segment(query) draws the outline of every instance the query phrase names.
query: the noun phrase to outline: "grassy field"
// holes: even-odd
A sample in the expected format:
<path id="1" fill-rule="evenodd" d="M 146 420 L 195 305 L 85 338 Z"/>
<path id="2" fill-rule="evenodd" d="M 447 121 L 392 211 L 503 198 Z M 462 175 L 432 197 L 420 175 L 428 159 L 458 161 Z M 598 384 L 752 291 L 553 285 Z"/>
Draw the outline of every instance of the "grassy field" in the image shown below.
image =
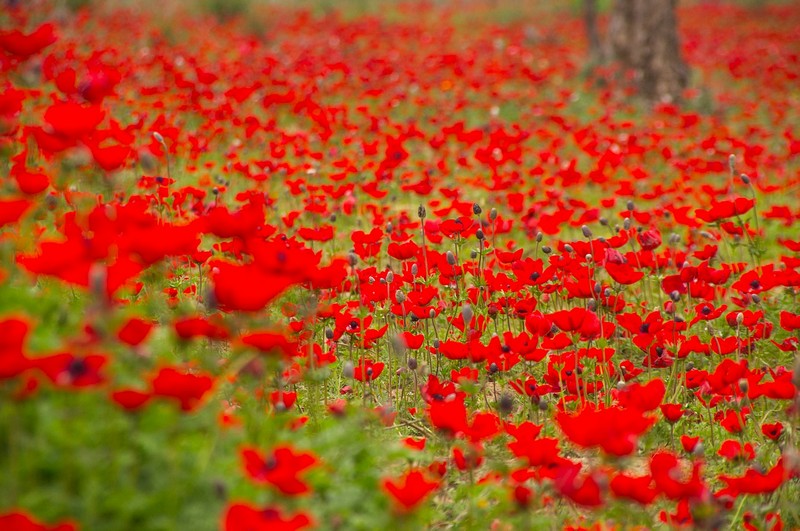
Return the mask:
<path id="1" fill-rule="evenodd" d="M 0 471 L 0 529 L 609 529 L 662 528 L 791 529 L 800 527 L 797 448 L 800 255 L 800 130 L 800 13 L 792 3 L 683 2 L 677 15 L 692 82 L 679 105 L 649 104 L 637 98 L 631 76 L 611 64 L 588 68 L 578 3 L 446 2 L 283 2 L 148 2 L 21 2 L 0 16 Z"/>

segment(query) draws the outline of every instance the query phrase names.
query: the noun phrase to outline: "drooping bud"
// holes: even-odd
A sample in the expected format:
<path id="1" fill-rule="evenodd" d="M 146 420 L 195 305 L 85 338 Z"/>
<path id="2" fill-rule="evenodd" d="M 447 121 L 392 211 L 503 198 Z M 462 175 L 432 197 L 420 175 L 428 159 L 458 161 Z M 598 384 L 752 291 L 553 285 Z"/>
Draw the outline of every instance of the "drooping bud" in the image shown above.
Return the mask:
<path id="1" fill-rule="evenodd" d="M 465 328 L 469 326 L 474 314 L 472 308 L 470 304 L 465 304 L 462 308 L 462 312 L 461 312 Z"/>

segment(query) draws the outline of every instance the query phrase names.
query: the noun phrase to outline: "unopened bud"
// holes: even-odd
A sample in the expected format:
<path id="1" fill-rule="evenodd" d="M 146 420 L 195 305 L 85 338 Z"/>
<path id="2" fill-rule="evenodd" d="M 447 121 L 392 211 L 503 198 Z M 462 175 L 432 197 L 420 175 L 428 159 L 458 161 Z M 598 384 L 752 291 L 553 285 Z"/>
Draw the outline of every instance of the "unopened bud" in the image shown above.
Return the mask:
<path id="1" fill-rule="evenodd" d="M 740 178 L 744 184 L 749 185 L 751 182 L 751 180 L 748 175 L 747 175 L 743 173 L 741 175 L 740 173 Z"/>
<path id="2" fill-rule="evenodd" d="M 398 289 L 395 293 L 395 297 L 398 304 L 403 304 L 406 300 L 406 296 L 402 290 Z"/>
<path id="3" fill-rule="evenodd" d="M 348 360 L 344 362 L 342 369 L 342 373 L 344 378 L 352 379 L 354 376 L 354 363 Z"/>
<path id="4" fill-rule="evenodd" d="M 738 313 L 736 317 L 736 321 L 737 325 L 742 325 L 744 320 L 744 314 L 740 312 L 741 313 Z"/>
<path id="5" fill-rule="evenodd" d="M 625 218 L 623 222 L 623 227 L 625 231 L 629 230 L 631 226 L 631 222 L 630 218 Z"/>
<path id="6" fill-rule="evenodd" d="M 547 246 L 543 246 L 542 249 L 542 251 L 546 254 L 550 254 L 552 251 L 551 247 Z"/>
<path id="7" fill-rule="evenodd" d="M 475 203 L 472 206 L 472 208 L 473 214 L 478 215 L 479 215 L 482 213 L 482 209 L 479 204 Z"/>
<path id="8" fill-rule="evenodd" d="M 592 233 L 588 226 L 586 225 L 582 225 L 581 229 L 583 236 L 587 238 L 591 238 L 592 237 Z"/>
<path id="9" fill-rule="evenodd" d="M 634 211 L 635 207 L 634 203 L 632 200 L 628 200 L 626 206 L 627 210 L 630 212 Z"/>
<path id="10" fill-rule="evenodd" d="M 572 253 L 574 250 L 574 249 L 570 244 L 566 244 L 565 243 L 564 248 L 568 253 Z"/>
<path id="11" fill-rule="evenodd" d="M 730 154 L 728 160 L 729 170 L 732 176 L 735 175 L 736 171 L 735 169 L 736 165 L 736 158 L 734 154 Z"/>
<path id="12" fill-rule="evenodd" d="M 493 207 L 490 211 L 489 218 L 491 221 L 494 221 L 497 217 L 498 214 L 496 209 L 494 208 Z"/>
<path id="13" fill-rule="evenodd" d="M 160 144 L 165 147 L 166 147 L 164 138 L 163 137 L 159 132 L 153 132 L 152 135 L 155 140 Z"/>
<path id="14" fill-rule="evenodd" d="M 418 217 L 421 219 L 425 219 L 426 215 L 426 210 L 424 206 L 422 205 L 421 204 L 418 208 Z"/>
<path id="15" fill-rule="evenodd" d="M 541 232 L 537 232 L 536 237 L 536 242 L 539 243 L 543 240 L 543 233 Z"/>
<path id="16" fill-rule="evenodd" d="M 455 255 L 451 252 L 453 251 L 447 251 L 446 256 L 446 260 L 449 265 L 454 266 L 456 265 L 456 260 Z"/>
<path id="17" fill-rule="evenodd" d="M 463 320 L 465 327 L 468 327 L 472 319 L 474 314 L 472 308 L 470 304 L 465 304 L 462 308 L 462 312 L 461 312 Z"/>

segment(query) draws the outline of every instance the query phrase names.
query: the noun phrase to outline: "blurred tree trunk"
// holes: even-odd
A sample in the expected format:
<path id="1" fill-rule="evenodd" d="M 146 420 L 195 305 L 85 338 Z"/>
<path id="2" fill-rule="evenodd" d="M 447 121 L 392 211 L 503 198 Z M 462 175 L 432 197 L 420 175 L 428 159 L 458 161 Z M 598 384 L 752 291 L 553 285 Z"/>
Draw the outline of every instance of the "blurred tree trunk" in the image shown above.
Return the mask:
<path id="1" fill-rule="evenodd" d="M 597 23 L 597 0 L 583 0 L 583 8 L 584 22 L 589 48 L 589 60 L 592 65 L 603 62 L 605 58 L 605 51 L 600 36 Z"/>
<path id="2" fill-rule="evenodd" d="M 678 101 L 688 82 L 688 67 L 683 58 L 677 28 L 677 0 L 615 0 L 611 11 L 607 38 L 608 56 L 621 64 L 623 68 L 633 72 L 638 91 L 644 97 L 651 101 L 666 102 Z M 596 19 L 596 5 L 594 0 L 584 0 L 584 20 L 591 49 L 599 40 Z"/>

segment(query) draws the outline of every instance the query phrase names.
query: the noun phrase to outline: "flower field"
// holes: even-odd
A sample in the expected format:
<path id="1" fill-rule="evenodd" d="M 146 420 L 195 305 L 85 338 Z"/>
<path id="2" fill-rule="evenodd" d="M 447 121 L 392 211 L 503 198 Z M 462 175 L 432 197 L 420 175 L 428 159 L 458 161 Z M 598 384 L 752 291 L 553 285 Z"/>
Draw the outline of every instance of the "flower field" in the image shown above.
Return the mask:
<path id="1" fill-rule="evenodd" d="M 561 529 L 675 528 L 773 530 L 800 528 L 800 453 L 797 448 L 800 406 L 800 10 L 790 3 L 684 2 L 678 12 L 683 49 L 693 77 L 681 103 L 649 105 L 636 98 L 631 75 L 607 64 L 590 69 L 578 2 L 534 7 L 504 1 L 301 3 L 301 7 L 270 2 L 40 1 L 8 3 L 0 22 L 0 530 Z"/>

